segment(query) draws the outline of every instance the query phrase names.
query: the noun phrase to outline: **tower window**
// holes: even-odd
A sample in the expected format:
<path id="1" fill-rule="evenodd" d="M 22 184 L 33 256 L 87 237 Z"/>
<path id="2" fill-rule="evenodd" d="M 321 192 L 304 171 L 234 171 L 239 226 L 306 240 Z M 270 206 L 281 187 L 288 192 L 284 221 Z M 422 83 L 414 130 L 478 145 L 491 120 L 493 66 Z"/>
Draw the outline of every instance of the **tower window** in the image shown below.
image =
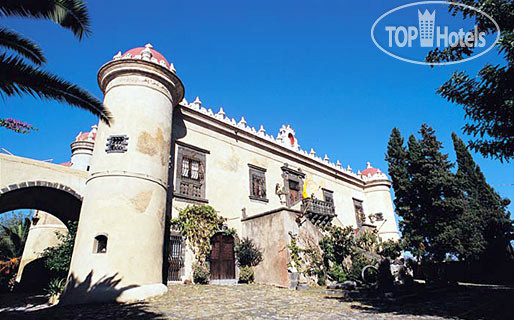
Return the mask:
<path id="1" fill-rule="evenodd" d="M 107 251 L 107 241 L 108 239 L 106 235 L 97 235 L 95 238 L 94 242 L 94 246 L 93 253 L 106 253 Z"/>
<path id="2" fill-rule="evenodd" d="M 106 147 L 107 145 L 106 152 L 109 153 L 123 153 L 127 151 L 127 149 L 128 141 L 129 137 L 125 135 L 112 135 L 107 138 L 107 140 Z"/>

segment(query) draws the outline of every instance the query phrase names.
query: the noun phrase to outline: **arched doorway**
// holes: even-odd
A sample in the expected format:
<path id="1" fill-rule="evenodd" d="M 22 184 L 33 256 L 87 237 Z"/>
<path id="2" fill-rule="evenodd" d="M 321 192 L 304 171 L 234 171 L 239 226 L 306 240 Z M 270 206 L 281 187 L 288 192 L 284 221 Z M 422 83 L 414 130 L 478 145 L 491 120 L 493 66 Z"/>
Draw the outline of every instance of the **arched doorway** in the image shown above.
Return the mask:
<path id="1" fill-rule="evenodd" d="M 211 241 L 212 247 L 210 258 L 210 276 L 211 280 L 222 280 L 235 279 L 235 266 L 234 243 L 234 237 L 230 235 L 226 235 L 219 233 L 214 235 Z"/>

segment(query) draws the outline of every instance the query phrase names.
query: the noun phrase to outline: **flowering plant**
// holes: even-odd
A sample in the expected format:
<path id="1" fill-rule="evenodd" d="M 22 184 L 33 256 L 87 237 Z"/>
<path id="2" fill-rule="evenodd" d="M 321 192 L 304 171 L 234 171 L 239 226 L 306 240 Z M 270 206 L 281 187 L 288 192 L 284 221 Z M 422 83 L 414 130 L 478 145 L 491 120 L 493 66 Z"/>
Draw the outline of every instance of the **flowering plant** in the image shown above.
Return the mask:
<path id="1" fill-rule="evenodd" d="M 25 134 L 30 132 L 31 130 L 35 131 L 39 130 L 37 128 L 26 122 L 22 122 L 22 121 L 10 118 L 6 118 L 8 119 L 0 119 L 0 127 L 5 127 L 6 129 L 16 131 L 14 132 Z"/>

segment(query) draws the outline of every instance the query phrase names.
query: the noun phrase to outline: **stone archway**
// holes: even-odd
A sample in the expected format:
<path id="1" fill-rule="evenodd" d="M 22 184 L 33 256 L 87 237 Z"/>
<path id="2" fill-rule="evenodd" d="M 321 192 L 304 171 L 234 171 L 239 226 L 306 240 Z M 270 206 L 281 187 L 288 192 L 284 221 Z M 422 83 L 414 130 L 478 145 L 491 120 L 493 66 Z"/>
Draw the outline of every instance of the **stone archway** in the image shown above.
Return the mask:
<path id="1" fill-rule="evenodd" d="M 0 213 L 21 209 L 35 209 L 44 211 L 50 213 L 65 223 L 69 221 L 78 221 L 82 201 L 82 197 L 73 189 L 60 183 L 56 183 L 45 181 L 29 181 L 10 185 L 0 190 Z"/>
<path id="2" fill-rule="evenodd" d="M 25 291 L 40 290 L 48 284 L 50 276 L 44 266 L 41 255 L 46 248 L 54 246 L 60 242 L 56 232 L 66 234 L 68 230 L 68 223 L 78 221 L 82 202 L 82 197 L 73 189 L 60 183 L 56 183 L 38 180 L 16 183 L 0 189 L 0 214 L 5 212 L 22 209 L 33 209 L 37 210 L 32 219 L 16 278 L 17 288 Z"/>

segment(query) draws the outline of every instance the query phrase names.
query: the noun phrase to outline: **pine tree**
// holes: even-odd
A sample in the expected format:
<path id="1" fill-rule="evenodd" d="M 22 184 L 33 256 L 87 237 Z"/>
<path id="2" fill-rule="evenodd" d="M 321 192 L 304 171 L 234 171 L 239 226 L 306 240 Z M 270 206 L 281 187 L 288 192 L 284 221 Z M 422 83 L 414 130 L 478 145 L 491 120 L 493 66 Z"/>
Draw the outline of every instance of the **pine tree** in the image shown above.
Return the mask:
<path id="1" fill-rule="evenodd" d="M 503 262 L 509 258 L 510 241 L 514 239 L 514 233 L 513 222 L 510 218 L 510 214 L 507 210 L 507 206 L 511 202 L 507 199 L 502 199 L 498 193 L 487 183 L 485 177 L 480 168 L 474 161 L 470 153 L 461 139 L 453 132 L 452 137 L 458 165 L 457 176 L 460 185 L 466 196 L 466 205 L 462 221 L 463 239 L 468 239 L 469 245 L 467 249 L 467 255 L 483 261 L 488 261 L 493 264 Z"/>
<path id="2" fill-rule="evenodd" d="M 453 165 L 448 159 L 448 155 L 441 153 L 442 144 L 438 141 L 432 128 L 424 124 L 420 129 L 421 138 L 419 142 L 414 135 L 410 136 L 407 144 L 408 150 L 403 145 L 403 139 L 397 129 L 393 129 L 389 143 L 386 158 L 389 164 L 389 173 L 392 179 L 396 198 L 395 203 L 397 214 L 401 217 L 400 230 L 407 249 L 420 260 L 437 261 L 442 261 L 449 255 L 458 256 L 463 250 L 459 235 L 460 231 L 458 221 L 463 211 L 463 196 L 459 189 L 456 177 L 451 171 Z"/>
<path id="3" fill-rule="evenodd" d="M 450 170 L 455 166 L 448 159 L 448 155 L 441 152 L 442 144 L 436 137 L 433 129 L 424 123 L 420 131 L 419 150 L 421 154 L 413 157 L 410 166 L 412 177 L 412 183 L 418 190 L 419 214 L 426 219 L 422 232 L 426 233 L 425 243 L 427 258 L 433 261 L 442 261 L 449 255 L 457 255 L 463 251 L 459 235 L 458 220 L 463 210 L 463 197 L 460 191 L 456 177 Z"/>
<path id="4" fill-rule="evenodd" d="M 499 27 L 499 40 L 493 44 L 504 61 L 498 65 L 485 64 L 474 76 L 465 71 L 455 71 L 451 78 L 444 83 L 436 92 L 450 102 L 462 105 L 467 122 L 463 128 L 463 132 L 473 137 L 470 143 L 470 148 L 486 157 L 509 161 L 514 159 L 514 109 L 513 105 L 514 97 L 514 0 L 454 0 L 448 10 L 454 15 L 459 15 L 463 18 L 473 20 L 476 27 L 487 35 L 494 35 Z M 469 57 L 476 53 L 478 47 L 460 46 L 450 46 L 442 50 L 437 48 L 429 52 L 426 58 L 426 62 L 440 62 L 453 61 Z M 484 13 L 492 17 L 496 21 L 495 25 L 488 19 L 484 19 Z M 478 8 L 481 10 L 470 10 L 468 6 Z M 458 2 L 465 5 L 452 5 Z"/>
<path id="5" fill-rule="evenodd" d="M 402 217 L 408 214 L 410 210 L 407 201 L 409 193 L 409 179 L 407 169 L 407 151 L 404 145 L 404 140 L 400 132 L 397 128 L 393 128 L 388 145 L 385 159 L 389 164 L 388 171 L 392 181 L 392 185 L 395 195 L 394 203 L 398 215 Z"/>

